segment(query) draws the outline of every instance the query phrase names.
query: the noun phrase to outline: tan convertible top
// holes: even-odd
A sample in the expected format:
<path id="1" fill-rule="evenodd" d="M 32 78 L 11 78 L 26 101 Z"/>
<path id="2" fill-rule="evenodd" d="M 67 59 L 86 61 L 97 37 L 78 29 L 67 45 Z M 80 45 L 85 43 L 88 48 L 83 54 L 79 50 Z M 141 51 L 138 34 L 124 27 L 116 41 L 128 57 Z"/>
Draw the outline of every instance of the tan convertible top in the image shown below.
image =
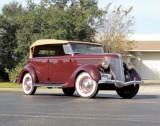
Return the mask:
<path id="1" fill-rule="evenodd" d="M 51 39 L 41 39 L 43 40 L 38 40 L 33 43 L 30 47 L 30 54 L 29 58 L 32 58 L 32 53 L 34 49 L 35 46 L 45 45 L 56 44 L 61 44 L 74 43 L 80 43 L 87 44 L 98 45 L 102 45 L 100 44 L 88 42 L 76 41 L 59 40 Z"/>

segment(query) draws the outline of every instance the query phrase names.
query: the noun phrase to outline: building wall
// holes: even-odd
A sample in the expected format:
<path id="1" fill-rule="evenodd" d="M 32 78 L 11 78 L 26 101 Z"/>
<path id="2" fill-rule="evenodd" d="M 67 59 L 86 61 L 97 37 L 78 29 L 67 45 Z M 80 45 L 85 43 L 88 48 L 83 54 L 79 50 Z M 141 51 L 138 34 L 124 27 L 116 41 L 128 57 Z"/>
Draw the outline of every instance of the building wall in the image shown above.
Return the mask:
<path id="1" fill-rule="evenodd" d="M 131 54 L 135 56 L 135 58 L 131 58 L 130 60 L 133 64 L 136 69 L 137 69 L 140 74 L 143 80 L 144 79 L 153 79 L 155 80 L 160 79 L 160 52 L 132 52 Z"/>

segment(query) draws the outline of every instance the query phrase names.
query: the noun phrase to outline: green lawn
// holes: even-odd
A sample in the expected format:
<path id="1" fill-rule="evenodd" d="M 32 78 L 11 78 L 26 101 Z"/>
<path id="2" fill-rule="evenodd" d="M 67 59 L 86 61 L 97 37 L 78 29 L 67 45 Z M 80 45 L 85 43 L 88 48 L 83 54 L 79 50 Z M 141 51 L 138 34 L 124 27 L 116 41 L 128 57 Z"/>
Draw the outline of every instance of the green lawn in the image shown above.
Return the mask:
<path id="1" fill-rule="evenodd" d="M 22 88 L 22 85 L 17 84 L 9 82 L 0 82 L 0 88 Z M 41 89 L 48 89 L 45 87 L 38 87 Z"/>
<path id="2" fill-rule="evenodd" d="M 20 85 L 8 82 L 0 82 L 0 88 L 22 88 L 22 86 Z"/>

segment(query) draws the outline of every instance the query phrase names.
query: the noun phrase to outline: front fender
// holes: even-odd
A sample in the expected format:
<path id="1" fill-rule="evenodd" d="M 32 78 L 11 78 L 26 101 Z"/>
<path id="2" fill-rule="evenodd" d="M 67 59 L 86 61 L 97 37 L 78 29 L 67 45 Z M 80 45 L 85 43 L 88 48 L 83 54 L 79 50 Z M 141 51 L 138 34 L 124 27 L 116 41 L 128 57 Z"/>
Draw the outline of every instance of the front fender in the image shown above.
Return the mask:
<path id="1" fill-rule="evenodd" d="M 32 64 L 27 64 L 21 71 L 18 77 L 17 83 L 20 84 L 22 83 L 23 78 L 26 73 L 30 73 L 30 74 L 32 78 L 33 83 L 36 83 L 38 79 L 37 76 L 36 72 Z"/>
<path id="2" fill-rule="evenodd" d="M 132 75 L 135 77 L 136 77 L 137 82 L 138 81 L 141 81 L 141 78 L 138 72 L 134 67 L 131 71 L 132 71 Z"/>
<path id="3" fill-rule="evenodd" d="M 135 68 L 131 68 L 133 69 L 129 72 L 128 71 L 126 75 L 128 74 L 128 76 L 126 76 L 125 77 L 125 82 L 133 81 L 141 81 L 141 78 L 138 72 Z M 129 76 L 129 78 L 127 77 Z M 135 80 L 135 79 L 136 79 L 137 80 Z"/>
<path id="4" fill-rule="evenodd" d="M 97 82 L 101 79 L 101 75 L 98 69 L 95 65 L 91 64 L 86 64 L 84 65 L 83 65 L 77 68 L 66 83 L 63 85 L 63 88 L 72 87 L 76 86 L 75 85 L 75 81 L 77 76 L 82 72 L 87 72 L 91 77 L 91 78 Z"/>

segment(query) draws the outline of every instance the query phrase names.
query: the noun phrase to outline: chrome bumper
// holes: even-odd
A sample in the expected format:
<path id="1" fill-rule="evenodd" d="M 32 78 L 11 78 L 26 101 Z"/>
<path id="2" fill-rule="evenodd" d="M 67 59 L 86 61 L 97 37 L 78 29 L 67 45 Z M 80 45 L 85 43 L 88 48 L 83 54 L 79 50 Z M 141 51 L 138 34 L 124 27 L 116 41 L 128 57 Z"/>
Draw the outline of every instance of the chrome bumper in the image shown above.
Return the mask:
<path id="1" fill-rule="evenodd" d="M 100 84 L 114 84 L 115 86 L 120 88 L 126 86 L 133 85 L 142 84 L 143 82 L 142 81 L 138 81 L 134 80 L 135 81 L 124 82 L 116 80 L 101 80 L 97 83 Z"/>
<path id="2" fill-rule="evenodd" d="M 16 79 L 12 82 L 16 84 L 17 83 L 17 79 Z"/>

